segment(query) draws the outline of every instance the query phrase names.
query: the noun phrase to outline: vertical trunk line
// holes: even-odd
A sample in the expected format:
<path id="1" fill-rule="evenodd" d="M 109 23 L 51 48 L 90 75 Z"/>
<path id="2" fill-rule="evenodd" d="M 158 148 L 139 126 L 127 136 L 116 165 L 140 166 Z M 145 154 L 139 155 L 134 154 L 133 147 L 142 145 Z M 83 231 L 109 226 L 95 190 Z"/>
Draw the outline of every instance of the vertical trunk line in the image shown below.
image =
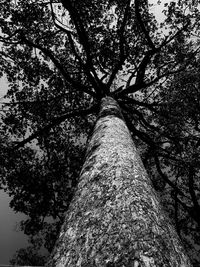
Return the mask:
<path id="1" fill-rule="evenodd" d="M 87 150 L 86 159 L 81 172 L 77 190 L 67 213 L 65 221 L 50 260 L 46 266 L 67 267 L 133 267 L 139 266 L 150 267 L 159 266 L 166 267 L 170 266 L 177 267 L 191 267 L 188 257 L 187 257 L 174 228 L 170 223 L 169 219 L 163 211 L 156 193 L 152 186 L 151 182 L 147 175 L 141 160 L 138 155 L 129 131 L 126 125 L 119 107 L 116 101 L 112 97 L 107 97 L 102 99 L 101 109 L 90 141 Z"/>

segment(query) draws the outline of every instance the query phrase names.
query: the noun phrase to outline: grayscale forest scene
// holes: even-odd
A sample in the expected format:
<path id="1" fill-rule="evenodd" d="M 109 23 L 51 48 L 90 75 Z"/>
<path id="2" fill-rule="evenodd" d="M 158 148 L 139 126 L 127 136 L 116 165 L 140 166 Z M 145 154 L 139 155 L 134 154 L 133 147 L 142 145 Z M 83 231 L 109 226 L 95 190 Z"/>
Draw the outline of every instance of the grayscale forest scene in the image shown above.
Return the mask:
<path id="1" fill-rule="evenodd" d="M 83 0 L 0 0 L 0 165 L 0 189 L 9 196 L 9 205 L 13 212 L 25 215 L 18 224 L 18 230 L 25 234 L 29 246 L 18 248 L 10 258 L 9 265 L 26 266 L 69 267 L 200 267 L 200 0 L 194 0 Z"/>

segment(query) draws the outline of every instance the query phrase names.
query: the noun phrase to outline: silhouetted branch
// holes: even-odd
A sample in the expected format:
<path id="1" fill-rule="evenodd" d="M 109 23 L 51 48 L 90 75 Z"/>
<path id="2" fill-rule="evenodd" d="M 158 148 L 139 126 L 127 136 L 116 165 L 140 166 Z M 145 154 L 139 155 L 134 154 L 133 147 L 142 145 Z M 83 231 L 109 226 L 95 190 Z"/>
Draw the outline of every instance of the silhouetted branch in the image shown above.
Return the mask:
<path id="1" fill-rule="evenodd" d="M 52 120 L 49 124 L 38 130 L 32 134 L 27 138 L 17 144 L 14 148 L 15 149 L 19 149 L 17 148 L 23 147 L 23 146 L 31 141 L 44 133 L 48 132 L 49 130 L 57 125 L 58 125 L 62 122 L 68 118 L 76 116 L 85 116 L 95 111 L 97 107 L 95 104 L 94 106 L 93 106 L 89 108 L 88 109 L 71 111 L 67 113 L 53 119 Z"/>
<path id="2" fill-rule="evenodd" d="M 157 155 L 155 153 L 154 155 L 154 159 L 156 166 L 157 170 L 159 174 L 163 179 L 163 180 L 167 182 L 168 186 L 169 185 L 180 195 L 187 198 L 187 196 L 182 192 L 183 191 L 179 189 L 167 176 L 167 175 L 162 172 L 160 165 L 159 159 Z"/>
<path id="3" fill-rule="evenodd" d="M 20 37 L 23 43 L 27 44 L 28 46 L 37 48 L 38 49 L 44 53 L 44 55 L 45 55 L 51 59 L 51 60 L 61 73 L 66 80 L 67 81 L 78 90 L 86 93 L 94 97 L 96 97 L 96 94 L 92 91 L 88 89 L 89 88 L 79 83 L 73 79 L 71 77 L 66 71 L 61 63 L 57 60 L 53 54 L 54 53 L 46 48 L 45 48 L 38 44 L 34 43 L 26 38 L 23 33 L 22 31 L 20 34 Z"/>
<path id="4" fill-rule="evenodd" d="M 125 53 L 125 39 L 124 34 L 126 23 L 127 21 L 130 8 L 130 4 L 131 0 L 128 0 L 126 6 L 122 23 L 120 28 L 118 32 L 119 38 L 119 45 L 120 51 L 119 60 L 114 69 L 111 75 L 107 84 L 107 85 L 109 89 L 116 75 L 121 68 L 125 60 L 127 55 Z"/>
<path id="5" fill-rule="evenodd" d="M 140 13 L 139 6 L 141 2 L 141 0 L 135 0 L 135 9 L 136 17 L 141 28 L 141 29 L 145 36 L 149 46 L 152 50 L 155 50 L 156 49 L 155 46 L 152 41 L 150 37 L 149 33 L 145 27 L 145 26 Z"/>
<path id="6" fill-rule="evenodd" d="M 160 75 L 161 76 L 158 76 L 149 82 L 147 83 L 134 84 L 123 90 L 117 94 L 117 95 L 121 97 L 126 94 L 133 93 L 145 88 L 149 87 L 158 82 L 162 79 L 168 77 L 168 76 L 176 74 L 184 70 L 185 69 L 185 65 L 184 67 L 181 67 L 176 70 L 169 71 L 165 73 Z"/>
<path id="7" fill-rule="evenodd" d="M 138 68 L 135 84 L 140 84 L 144 83 L 145 72 L 148 64 L 150 61 L 152 56 L 155 54 L 156 50 L 150 50 L 146 52 L 146 54 L 142 60 L 139 66 L 138 67 Z"/>
<path id="8" fill-rule="evenodd" d="M 154 107 L 162 106 L 161 105 L 161 104 L 153 102 L 153 103 L 142 102 L 130 97 L 126 96 L 124 96 L 123 99 L 124 99 L 124 103 L 132 103 L 132 104 L 145 107 L 154 112 L 158 112 Z"/>
<path id="9" fill-rule="evenodd" d="M 160 50 L 162 48 L 168 44 L 178 36 L 179 34 L 187 29 L 190 23 L 189 22 L 180 29 L 173 35 L 171 37 L 170 35 L 166 37 L 164 41 L 163 41 L 159 47 Z"/>
<path id="10" fill-rule="evenodd" d="M 62 22 L 56 18 L 56 16 L 53 9 L 53 1 L 50 0 L 51 13 L 53 21 L 54 21 L 55 26 L 61 30 L 66 33 L 71 33 L 69 34 L 73 33 L 73 30 L 69 29 L 71 28 L 67 29 L 64 27 L 67 25 L 62 24 Z M 59 21 L 59 25 L 58 23 Z"/>
<path id="11" fill-rule="evenodd" d="M 63 0 L 61 1 L 63 5 L 69 13 L 72 19 L 76 29 L 80 42 L 80 43 L 83 47 L 84 50 L 86 54 L 87 60 L 85 64 L 85 71 L 87 68 L 87 72 L 86 74 L 89 78 L 94 88 L 99 95 L 101 95 L 102 85 L 102 83 L 97 74 L 94 68 L 93 63 L 91 50 L 89 41 L 88 36 L 85 29 L 83 22 L 80 15 L 78 11 L 75 7 L 71 0 L 65 1 Z M 93 75 L 90 74 L 90 70 L 91 72 Z"/>

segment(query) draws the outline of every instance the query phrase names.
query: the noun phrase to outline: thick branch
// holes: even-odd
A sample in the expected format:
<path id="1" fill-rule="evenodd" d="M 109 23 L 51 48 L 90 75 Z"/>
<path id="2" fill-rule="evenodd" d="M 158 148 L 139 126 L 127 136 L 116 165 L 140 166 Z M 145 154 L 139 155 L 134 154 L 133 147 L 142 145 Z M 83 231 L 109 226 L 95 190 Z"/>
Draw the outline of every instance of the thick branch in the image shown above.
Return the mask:
<path id="1" fill-rule="evenodd" d="M 142 31 L 144 34 L 148 43 L 149 47 L 153 50 L 155 50 L 155 46 L 152 41 L 149 35 L 149 33 L 145 27 L 145 26 L 140 13 L 140 9 L 139 6 L 141 2 L 141 0 L 135 0 L 135 9 L 136 17 L 138 21 Z"/>
<path id="2" fill-rule="evenodd" d="M 137 84 L 141 84 L 144 83 L 145 72 L 148 64 L 149 64 L 150 61 L 152 56 L 156 53 L 156 50 L 151 50 L 147 51 L 138 68 L 137 76 L 136 79 L 135 83 Z"/>
<path id="3" fill-rule="evenodd" d="M 79 15 L 78 11 L 73 5 L 70 0 L 66 1 L 63 0 L 61 1 L 64 7 L 69 11 L 71 18 L 72 18 L 75 25 L 76 30 L 78 34 L 80 41 L 83 46 L 89 61 L 91 60 L 91 56 L 89 42 L 88 37 L 85 30 L 80 14 Z"/>
<path id="4" fill-rule="evenodd" d="M 123 87 L 120 87 L 121 90 L 115 90 L 117 91 L 113 92 L 113 96 L 117 98 L 122 97 L 123 99 L 123 96 L 127 94 L 136 92 L 142 89 L 142 88 L 146 88 L 145 84 L 134 84 L 124 89 Z"/>

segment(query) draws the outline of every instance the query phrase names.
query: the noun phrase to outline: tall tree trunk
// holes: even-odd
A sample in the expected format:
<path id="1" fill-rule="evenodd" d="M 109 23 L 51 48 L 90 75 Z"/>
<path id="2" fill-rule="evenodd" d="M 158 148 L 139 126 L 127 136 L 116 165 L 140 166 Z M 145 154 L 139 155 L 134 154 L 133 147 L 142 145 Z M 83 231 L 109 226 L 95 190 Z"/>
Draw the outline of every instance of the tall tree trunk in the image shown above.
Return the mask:
<path id="1" fill-rule="evenodd" d="M 117 102 L 110 97 L 102 98 L 101 110 L 88 146 L 86 159 L 80 175 L 80 180 L 76 193 L 68 211 L 63 227 L 53 252 L 47 266 L 58 267 L 136 267 L 142 266 L 147 267 L 161 266 L 164 267 L 168 266 L 187 267 L 191 266 L 173 226 L 171 225 L 167 216 L 160 205 L 158 197 L 146 173 L 140 158 L 138 155 L 129 131 L 126 125 Z"/>

